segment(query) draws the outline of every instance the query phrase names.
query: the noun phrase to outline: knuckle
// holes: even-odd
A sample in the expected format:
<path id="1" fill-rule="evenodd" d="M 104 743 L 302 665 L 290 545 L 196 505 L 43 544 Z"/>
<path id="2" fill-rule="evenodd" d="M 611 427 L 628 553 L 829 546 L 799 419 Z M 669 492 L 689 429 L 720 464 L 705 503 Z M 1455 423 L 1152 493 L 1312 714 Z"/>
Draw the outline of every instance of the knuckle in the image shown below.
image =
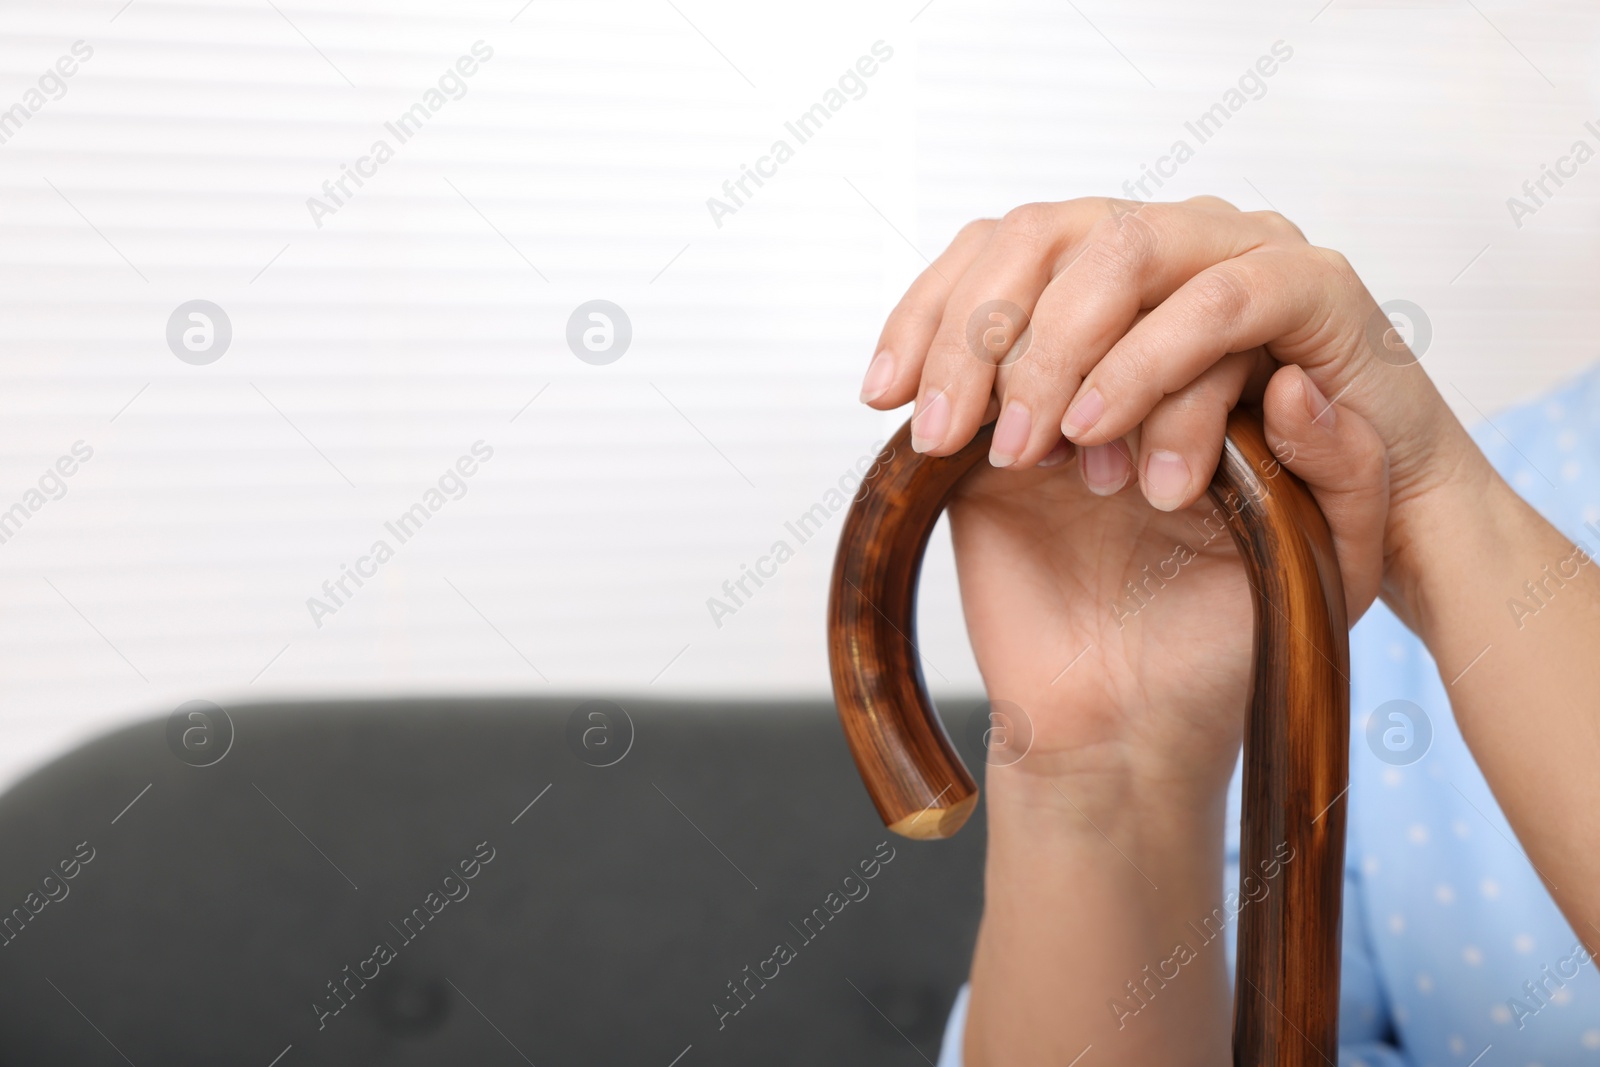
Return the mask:
<path id="1" fill-rule="evenodd" d="M 1238 208 L 1232 203 L 1223 198 L 1209 194 L 1202 194 L 1187 199 L 1184 203 L 1198 207 L 1237 212 Z"/>
<path id="2" fill-rule="evenodd" d="M 1274 237 L 1283 240 L 1288 240 L 1300 243 L 1306 243 L 1306 238 L 1302 230 L 1291 220 L 1276 210 L 1267 210 L 1247 213 L 1249 218 L 1255 221 Z"/>
<path id="3" fill-rule="evenodd" d="M 1142 211 L 1126 213 L 1096 224 L 1090 236 L 1089 250 L 1100 267 L 1120 276 L 1142 277 L 1149 269 L 1157 253 L 1157 235 L 1151 219 L 1153 208 L 1147 205 Z"/>
<path id="4" fill-rule="evenodd" d="M 1152 414 L 1152 418 L 1159 416 L 1162 421 L 1170 420 L 1184 428 L 1185 439 L 1205 438 L 1214 433 L 1219 439 L 1225 427 L 1226 419 L 1234 403 L 1234 397 L 1215 374 L 1205 374 L 1188 385 L 1164 397 Z"/>
<path id="5" fill-rule="evenodd" d="M 1386 456 L 1380 450 L 1367 453 L 1363 460 L 1358 461 L 1357 467 L 1361 476 L 1358 484 L 1368 487 L 1376 494 L 1386 494 L 1388 468 Z"/>
<path id="6" fill-rule="evenodd" d="M 1386 484 L 1388 468 L 1388 454 L 1376 433 L 1369 431 L 1363 435 L 1364 438 L 1358 446 L 1350 450 L 1357 480 L 1360 484 L 1371 485 Z"/>
<path id="7" fill-rule="evenodd" d="M 981 218 L 970 221 L 961 227 L 951 245 L 986 240 L 997 224 L 997 220 L 990 218 Z"/>
<path id="8" fill-rule="evenodd" d="M 1317 246 L 1310 246 L 1311 252 L 1315 255 L 1343 279 L 1354 282 L 1359 280 L 1353 267 L 1345 255 L 1336 250 Z"/>
<path id="9" fill-rule="evenodd" d="M 1248 282 L 1236 268 L 1223 264 L 1209 269 L 1194 279 L 1192 295 L 1202 317 L 1218 319 L 1225 323 L 1234 323 L 1246 312 L 1251 300 L 1251 290 Z"/>
<path id="10" fill-rule="evenodd" d="M 1103 391 L 1110 395 L 1114 393 L 1136 398 L 1148 397 L 1152 402 L 1162 393 L 1158 362 L 1148 353 L 1141 348 L 1130 348 L 1118 354 L 1117 359 L 1103 361 L 1100 366 L 1103 377 Z"/>
<path id="11" fill-rule="evenodd" d="M 1206 414 L 1215 409 L 1220 411 L 1220 406 L 1215 400 L 1200 389 L 1185 389 L 1166 397 L 1159 405 L 1148 421 L 1155 421 L 1157 413 L 1163 423 L 1170 421 L 1187 427 L 1191 426 L 1197 414 Z"/>
<path id="12" fill-rule="evenodd" d="M 1019 390 L 1031 395 L 1058 388 L 1070 367 L 1070 363 L 1063 352 L 1048 343 L 1041 343 L 1035 336 L 1026 350 L 1008 369 L 1007 395 Z"/>
<path id="13" fill-rule="evenodd" d="M 964 337 L 961 332 L 948 316 L 939 314 L 938 323 L 927 350 L 927 357 L 924 367 L 924 374 L 934 373 L 935 368 L 954 366 L 958 357 L 963 353 L 970 353 Z M 951 372 L 941 370 L 940 373 L 947 374 Z"/>
<path id="14" fill-rule="evenodd" d="M 1202 375 L 1193 388 L 1181 391 L 1188 401 L 1190 409 L 1203 414 L 1208 427 L 1214 426 L 1220 431 L 1224 429 L 1229 414 L 1238 401 L 1239 394 L 1237 389 L 1231 389 L 1214 375 Z"/>
<path id="15" fill-rule="evenodd" d="M 935 286 L 914 285 L 904 293 L 891 312 L 889 319 L 890 324 L 924 329 L 937 326 L 941 319 L 945 302 L 944 293 Z"/>
<path id="16" fill-rule="evenodd" d="M 1312 454 L 1304 456 L 1308 476 L 1331 490 L 1343 494 L 1353 494 L 1358 496 L 1387 494 L 1387 459 L 1382 452 L 1368 449 L 1329 451 L 1317 448 Z"/>
<path id="17" fill-rule="evenodd" d="M 1039 202 L 1020 205 L 1007 212 L 997 225 L 999 231 L 1009 237 L 1033 244 L 1046 243 L 1050 236 L 1055 215 L 1054 205 Z"/>

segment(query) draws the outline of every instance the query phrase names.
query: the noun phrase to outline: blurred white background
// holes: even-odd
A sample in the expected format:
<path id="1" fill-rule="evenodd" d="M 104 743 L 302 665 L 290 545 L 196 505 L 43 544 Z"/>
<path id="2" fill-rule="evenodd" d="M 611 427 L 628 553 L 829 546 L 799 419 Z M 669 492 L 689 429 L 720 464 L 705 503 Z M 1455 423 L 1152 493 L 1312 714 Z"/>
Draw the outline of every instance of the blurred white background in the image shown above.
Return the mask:
<path id="1" fill-rule="evenodd" d="M 826 694 L 823 606 L 837 522 L 803 547 L 785 529 L 905 415 L 884 419 L 854 401 L 882 316 L 962 222 L 1032 200 L 1115 193 L 1153 163 L 1277 41 L 1293 54 L 1159 192 L 1165 200 L 1209 191 L 1250 209 L 1273 206 L 1352 259 L 1378 297 L 1419 304 L 1434 330 L 1424 364 L 1469 421 L 1556 382 L 1595 358 L 1600 306 L 1600 161 L 1588 164 L 1518 228 L 1505 202 L 1580 138 L 1600 147 L 1596 13 L 1585 3 L 1061 3 L 955 0 L 757 5 L 688 0 L 592 3 L 509 0 L 40 0 L 0 10 L 0 108 L 25 107 L 0 124 L 0 353 L 0 510 L 13 506 L 80 440 L 94 454 L 0 546 L 0 783 L 117 722 L 201 698 L 221 702 L 326 693 Z M 922 642 L 930 681 L 947 692 L 976 690 L 946 549 L 936 542 L 924 590 Z M 614 364 L 590 366 L 567 349 L 567 316 L 589 299 L 613 300 L 632 319 L 632 345 Z M 194 298 L 216 302 L 232 322 L 231 346 L 210 365 L 185 364 L 167 348 L 168 316 Z M 384 530 L 480 439 L 494 454 L 406 545 Z M 493 53 L 406 144 L 385 129 L 479 41 Z M 881 40 L 892 55 L 805 145 L 785 130 Z M 782 538 L 797 556 L 719 627 L 706 602 Z M 382 536 L 397 554 L 318 627 L 306 604 Z M 705 202 L 783 137 L 795 155 L 718 227 Z M 306 203 L 382 137 L 395 155 L 318 227 Z M 45 73 L 80 40 L 91 50 L 59 95 Z"/>

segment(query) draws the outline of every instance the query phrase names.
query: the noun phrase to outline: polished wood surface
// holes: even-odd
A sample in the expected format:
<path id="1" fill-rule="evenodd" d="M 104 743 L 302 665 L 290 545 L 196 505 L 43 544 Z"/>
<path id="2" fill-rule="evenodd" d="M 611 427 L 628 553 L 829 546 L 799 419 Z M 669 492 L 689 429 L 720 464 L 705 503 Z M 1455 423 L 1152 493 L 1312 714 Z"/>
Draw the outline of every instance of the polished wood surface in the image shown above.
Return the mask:
<path id="1" fill-rule="evenodd" d="M 1275 460 L 1265 441 L 1258 415 L 1235 411 L 1210 494 L 1237 543 L 1253 593 L 1255 624 L 1253 683 L 1245 731 L 1241 873 L 1276 871 L 1263 893 L 1240 910 L 1233 1052 L 1235 1065 L 1299 1067 L 1336 1063 L 1349 706 L 1347 622 L 1339 568 L 1325 521 L 1304 486 Z M 926 544 L 941 511 L 960 479 L 988 453 L 989 427 L 957 455 L 929 459 L 910 450 L 908 425 L 887 444 L 847 515 L 835 563 L 829 609 L 830 664 L 839 714 L 859 771 L 886 826 L 911 838 L 941 838 L 957 832 L 977 803 L 977 786 L 946 736 L 926 691 L 915 642 L 915 589 Z"/>

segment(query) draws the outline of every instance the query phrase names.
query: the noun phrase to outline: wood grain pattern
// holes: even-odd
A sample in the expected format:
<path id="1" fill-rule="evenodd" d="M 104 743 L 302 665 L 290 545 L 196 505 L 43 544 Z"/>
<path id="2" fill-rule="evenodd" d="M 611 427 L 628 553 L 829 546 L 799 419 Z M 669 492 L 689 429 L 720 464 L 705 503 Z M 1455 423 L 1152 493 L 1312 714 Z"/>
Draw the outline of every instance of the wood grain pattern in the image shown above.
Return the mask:
<path id="1" fill-rule="evenodd" d="M 1326 523 L 1305 487 L 1273 458 L 1256 415 L 1235 411 L 1210 495 L 1236 541 L 1253 592 L 1255 631 L 1252 689 L 1245 731 L 1241 876 L 1255 879 L 1240 913 L 1233 1050 L 1235 1065 L 1303 1067 L 1336 1063 L 1349 709 L 1347 621 L 1339 569 Z M 988 451 L 990 428 L 951 458 L 926 458 L 910 450 L 908 425 L 888 443 L 846 518 L 835 563 L 829 610 L 830 665 L 839 713 L 860 773 L 886 826 L 911 838 L 946 838 L 960 828 L 977 803 L 977 787 L 940 724 L 925 688 L 915 644 L 915 595 L 921 561 L 932 528 L 956 484 Z"/>
<path id="2" fill-rule="evenodd" d="M 949 496 L 966 472 L 986 454 L 992 427 L 986 427 L 963 451 L 944 459 L 928 459 L 910 449 L 909 422 L 886 444 L 846 517 L 835 562 L 829 608 L 830 663 L 837 708 L 859 770 L 884 823 L 899 834 L 919 839 L 948 837 L 962 826 L 977 802 L 977 786 L 939 722 L 924 683 L 914 637 L 917 580 L 928 538 Z"/>

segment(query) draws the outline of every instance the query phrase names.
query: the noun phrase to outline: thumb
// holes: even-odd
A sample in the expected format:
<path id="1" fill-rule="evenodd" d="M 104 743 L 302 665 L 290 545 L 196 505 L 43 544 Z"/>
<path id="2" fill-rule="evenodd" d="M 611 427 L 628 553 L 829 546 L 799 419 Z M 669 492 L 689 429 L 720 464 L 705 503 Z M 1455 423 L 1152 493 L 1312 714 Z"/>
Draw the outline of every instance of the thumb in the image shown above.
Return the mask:
<path id="1" fill-rule="evenodd" d="M 1305 482 L 1327 520 L 1342 573 L 1349 623 L 1353 625 L 1377 597 L 1383 573 L 1383 545 L 1389 497 L 1387 454 L 1376 430 L 1356 412 L 1328 401 L 1304 370 L 1291 364 L 1275 371 L 1262 398 L 1266 440 L 1280 462 Z"/>

